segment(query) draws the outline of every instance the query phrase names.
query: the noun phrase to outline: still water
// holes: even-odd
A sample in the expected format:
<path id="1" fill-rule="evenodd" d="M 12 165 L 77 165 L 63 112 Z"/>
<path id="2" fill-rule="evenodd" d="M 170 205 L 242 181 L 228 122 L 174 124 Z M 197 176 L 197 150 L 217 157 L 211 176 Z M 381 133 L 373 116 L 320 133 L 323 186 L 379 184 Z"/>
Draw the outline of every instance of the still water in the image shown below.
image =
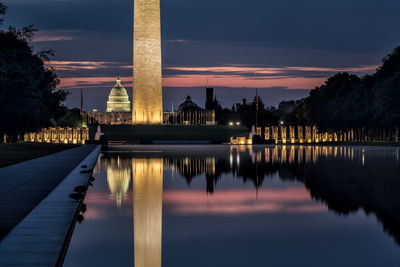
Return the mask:
<path id="1" fill-rule="evenodd" d="M 322 146 L 194 146 L 116 146 L 101 154 L 94 172 L 95 180 L 86 197 L 87 210 L 84 214 L 84 221 L 75 228 L 65 261 L 63 266 L 134 266 L 138 267 L 197 266 L 394 266 L 400 266 L 400 171 L 399 148 Z"/>

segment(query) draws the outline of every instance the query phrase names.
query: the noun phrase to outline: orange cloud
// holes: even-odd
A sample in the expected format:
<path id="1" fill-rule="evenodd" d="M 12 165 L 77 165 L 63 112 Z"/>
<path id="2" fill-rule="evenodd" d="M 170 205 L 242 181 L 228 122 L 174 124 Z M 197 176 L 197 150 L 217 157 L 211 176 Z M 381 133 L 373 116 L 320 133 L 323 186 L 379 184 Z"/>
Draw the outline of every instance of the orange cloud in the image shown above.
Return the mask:
<path id="1" fill-rule="evenodd" d="M 302 74 L 298 74 L 297 76 L 289 75 L 287 71 L 312 72 L 369 72 L 375 70 L 378 66 L 362 66 L 351 68 L 333 68 L 311 67 L 293 67 L 271 68 L 248 67 L 235 65 L 230 66 L 212 67 L 166 67 L 165 70 L 172 70 L 184 72 L 199 72 L 195 74 L 181 74 L 165 75 L 163 78 L 163 86 L 168 87 L 198 87 L 205 86 L 208 78 L 209 85 L 218 87 L 249 88 L 256 88 L 279 87 L 290 89 L 312 89 L 323 84 L 329 77 L 308 77 Z M 120 63 L 114 62 L 71 61 L 51 61 L 48 65 L 53 67 L 57 70 L 67 70 L 71 71 L 86 70 L 105 69 L 112 66 L 125 69 L 133 67 L 130 65 L 120 65 Z M 70 89 L 84 87 L 101 87 L 114 81 L 116 77 L 72 77 L 70 78 L 60 78 L 61 82 L 60 89 Z M 128 76 L 121 79 L 126 82 L 126 86 L 132 86 L 132 78 Z"/>
<path id="2" fill-rule="evenodd" d="M 72 77 L 70 78 L 60 78 L 60 83 L 59 88 L 62 89 L 73 89 L 85 87 L 85 88 L 92 87 L 101 87 L 115 82 L 116 78 L 117 77 Z M 125 77 L 120 77 L 123 85 L 126 86 L 132 86 L 132 78 L 131 76 L 127 76 Z"/>
<path id="3" fill-rule="evenodd" d="M 110 64 L 115 64 L 111 62 L 84 61 L 49 61 L 46 65 L 46 66 L 54 68 L 56 70 L 70 71 L 87 70 L 103 69 L 108 68 Z"/>
<path id="4" fill-rule="evenodd" d="M 290 89 L 311 89 L 322 84 L 326 81 L 327 77 L 321 78 L 290 77 L 284 76 L 271 76 L 251 77 L 236 75 L 198 75 L 174 75 L 163 78 L 163 85 L 167 87 L 198 87 L 206 85 L 206 80 L 209 79 L 209 84 L 213 86 L 229 87 L 242 88 L 240 87 L 253 88 L 280 87 Z"/>
<path id="5" fill-rule="evenodd" d="M 163 77 L 163 87 L 198 87 L 205 86 L 206 80 L 208 78 L 211 86 L 232 87 L 241 88 L 239 87 L 253 88 L 278 87 L 283 87 L 289 89 L 313 88 L 324 83 L 327 78 L 307 78 L 297 77 L 297 78 L 281 76 L 269 77 L 256 77 L 258 78 L 235 75 L 215 75 L 211 76 L 199 75 L 175 75 L 171 76 Z M 70 78 L 60 78 L 60 89 L 71 89 L 85 87 L 101 87 L 106 85 L 115 81 L 116 77 L 72 77 Z M 132 86 L 132 76 L 120 77 L 125 86 Z"/>
<path id="6" fill-rule="evenodd" d="M 219 67 L 168 67 L 165 69 L 172 70 L 184 71 L 201 72 L 208 72 L 223 73 L 227 72 L 238 73 L 243 73 L 264 74 L 275 74 L 280 73 L 282 72 L 282 68 L 261 68 L 249 67 L 227 66 L 221 66 Z"/>
<path id="7" fill-rule="evenodd" d="M 201 72 L 227 73 L 231 72 L 232 73 L 260 74 L 281 74 L 287 71 L 302 71 L 325 72 L 366 72 L 375 71 L 377 67 L 376 65 L 363 66 L 348 68 L 334 68 L 312 67 L 283 67 L 279 68 L 263 67 L 250 67 L 238 66 L 234 65 L 232 66 L 228 66 L 206 67 L 168 67 L 165 69 L 171 70 Z"/>

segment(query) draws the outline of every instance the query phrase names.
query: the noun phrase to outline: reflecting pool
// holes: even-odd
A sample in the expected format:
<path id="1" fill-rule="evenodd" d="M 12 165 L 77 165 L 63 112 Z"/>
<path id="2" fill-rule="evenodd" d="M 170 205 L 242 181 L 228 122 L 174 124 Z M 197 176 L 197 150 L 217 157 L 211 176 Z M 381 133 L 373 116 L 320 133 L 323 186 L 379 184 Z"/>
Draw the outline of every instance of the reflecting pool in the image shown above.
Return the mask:
<path id="1" fill-rule="evenodd" d="M 76 225 L 63 266 L 133 266 L 137 267 L 198 266 L 400 266 L 400 174 L 399 147 L 303 146 L 260 146 L 193 145 L 167 146 L 112 146 L 100 156 L 94 171 L 95 180 L 85 199 L 87 206 L 83 222 Z"/>

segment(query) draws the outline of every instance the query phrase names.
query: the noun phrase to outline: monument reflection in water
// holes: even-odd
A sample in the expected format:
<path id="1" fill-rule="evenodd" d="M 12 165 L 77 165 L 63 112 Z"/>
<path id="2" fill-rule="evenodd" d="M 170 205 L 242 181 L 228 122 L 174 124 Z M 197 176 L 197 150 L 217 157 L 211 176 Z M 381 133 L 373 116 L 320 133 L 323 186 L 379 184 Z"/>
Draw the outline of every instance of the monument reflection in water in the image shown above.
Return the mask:
<path id="1" fill-rule="evenodd" d="M 123 158 L 119 157 L 104 158 L 100 160 L 100 164 L 96 168 L 95 173 L 100 171 L 102 164 L 107 172 L 107 182 L 111 194 L 111 198 L 115 199 L 117 208 L 121 208 L 122 200 L 127 198 L 130 180 L 133 179 L 133 193 L 134 245 L 135 257 L 134 261 L 136 267 L 154 267 L 161 266 L 162 210 L 163 174 L 163 158 Z"/>
<path id="2" fill-rule="evenodd" d="M 161 267 L 161 249 L 162 227 L 162 203 L 163 181 L 163 162 L 161 158 L 133 158 L 132 163 L 133 182 L 134 234 L 135 267 Z"/>
<path id="3" fill-rule="evenodd" d="M 164 146 L 121 146 L 112 148 L 101 156 L 95 171 L 95 185 L 89 192 L 86 199 L 88 210 L 83 223 L 76 228 L 66 260 L 66 266 L 107 266 L 111 262 L 120 266 L 129 266 L 122 258 L 132 258 L 136 267 L 171 266 L 333 266 L 396 266 L 400 263 L 398 257 L 400 238 L 400 181 L 398 174 L 400 170 L 399 148 L 315 146 L 184 146 L 180 147 Z M 120 225 L 120 221 L 128 220 L 132 223 L 133 216 L 134 239 Z M 98 223 L 109 232 L 120 231 L 114 237 L 104 238 L 104 234 L 95 228 Z M 121 253 L 123 242 L 135 244 L 130 252 Z M 102 219 L 92 218 L 92 213 L 96 213 L 107 212 Z M 101 203 L 110 201 L 113 206 L 105 208 Z M 112 259 L 108 259 L 103 251 L 108 251 Z M 104 174 L 107 187 L 102 188 Z M 92 250 L 98 252 L 91 258 Z M 297 255 L 286 258 L 287 254 Z M 122 215 L 118 210 L 127 212 Z"/>

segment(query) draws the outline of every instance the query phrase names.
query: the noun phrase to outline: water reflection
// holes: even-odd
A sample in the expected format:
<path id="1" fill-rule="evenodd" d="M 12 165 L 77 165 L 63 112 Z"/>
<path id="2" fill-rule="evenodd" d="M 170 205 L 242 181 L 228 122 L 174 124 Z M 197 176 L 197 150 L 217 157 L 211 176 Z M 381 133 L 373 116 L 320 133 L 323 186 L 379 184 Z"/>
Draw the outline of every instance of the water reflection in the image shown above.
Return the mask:
<path id="1" fill-rule="evenodd" d="M 185 203 L 175 206 L 176 211 L 222 213 L 247 212 L 265 212 L 281 210 L 308 212 L 320 210 L 321 206 L 306 204 L 310 197 L 320 203 L 325 203 L 328 208 L 339 214 L 347 214 L 363 209 L 367 214 L 374 213 L 385 229 L 399 244 L 400 240 L 400 200 L 397 196 L 400 189 L 398 149 L 390 149 L 326 146 L 271 146 L 267 147 L 231 146 L 223 151 L 206 151 L 192 155 L 186 151 L 182 153 L 167 150 L 162 153 L 121 154 L 116 160 L 112 152 L 102 157 L 107 170 L 107 177 L 111 193 L 115 195 L 118 202 L 126 192 L 129 185 L 128 179 L 130 172 L 127 162 L 132 161 L 132 170 L 134 194 L 135 226 L 135 247 L 142 243 L 140 256 L 153 253 L 161 255 L 161 246 L 162 171 L 166 170 L 185 178 L 187 184 L 191 185 L 194 179 L 205 179 L 205 195 L 198 191 L 165 191 L 164 204 Z M 254 190 L 222 190 L 215 194 L 216 187 L 224 174 L 228 174 L 237 179 L 241 179 L 245 183 L 250 182 L 255 186 Z M 281 191 L 271 190 L 267 188 L 260 189 L 265 179 L 269 179 L 277 173 L 282 181 L 299 181 L 305 185 L 305 189 L 286 189 Z M 150 263 L 143 258 L 140 262 L 146 262 L 145 266 L 159 266 L 161 256 L 153 257 Z M 136 227 L 144 228 L 137 235 Z M 207 198 L 207 194 L 214 194 L 212 199 Z M 136 242 L 140 239 L 147 242 Z"/>
<path id="2" fill-rule="evenodd" d="M 95 181 L 85 199 L 88 209 L 83 223 L 76 226 L 64 266 L 162 266 L 272 266 L 400 266 L 398 255 L 400 239 L 400 181 L 398 174 L 400 170 L 399 149 L 376 147 L 291 146 L 128 146 L 112 147 L 101 155 L 95 169 Z M 382 225 L 387 234 L 382 233 Z"/>
<path id="3" fill-rule="evenodd" d="M 105 154 L 99 160 L 94 170 L 95 175 L 100 173 L 101 169 L 105 169 L 108 187 L 111 196 L 116 202 L 117 208 L 121 208 L 122 201 L 127 199 L 130 181 L 132 176 L 133 194 L 134 242 L 134 259 L 136 267 L 161 267 L 161 247 L 162 215 L 163 174 L 163 158 L 132 158 L 132 155 L 126 156 L 126 155 L 114 157 L 112 154 Z"/>
<path id="4" fill-rule="evenodd" d="M 133 185 L 134 232 L 134 253 L 135 267 L 161 267 L 162 209 L 163 177 L 163 162 L 161 158 L 134 158 L 132 161 Z"/>
<path id="5" fill-rule="evenodd" d="M 116 200 L 116 204 L 119 209 L 121 206 L 122 199 L 126 199 L 129 187 L 131 177 L 130 160 L 128 159 L 122 159 L 119 157 L 115 158 L 112 158 L 106 161 L 105 162 L 105 168 L 107 172 L 107 180 L 110 192 L 112 198 Z"/>

